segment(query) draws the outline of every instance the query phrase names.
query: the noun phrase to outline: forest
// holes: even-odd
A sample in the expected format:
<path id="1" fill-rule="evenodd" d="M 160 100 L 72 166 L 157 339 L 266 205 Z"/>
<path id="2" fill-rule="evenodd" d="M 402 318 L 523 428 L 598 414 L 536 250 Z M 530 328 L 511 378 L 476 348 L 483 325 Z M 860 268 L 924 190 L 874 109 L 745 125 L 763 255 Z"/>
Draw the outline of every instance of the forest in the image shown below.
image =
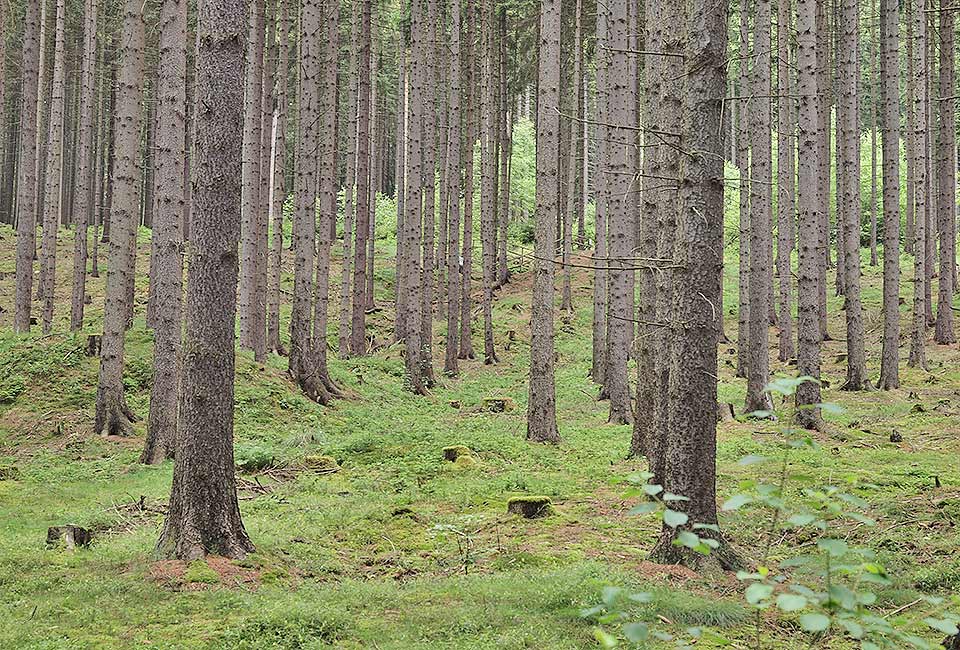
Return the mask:
<path id="1" fill-rule="evenodd" d="M 949 0 L 0 0 L 0 650 L 647 649 L 960 650 L 960 364 L 958 276 L 957 12 Z"/>

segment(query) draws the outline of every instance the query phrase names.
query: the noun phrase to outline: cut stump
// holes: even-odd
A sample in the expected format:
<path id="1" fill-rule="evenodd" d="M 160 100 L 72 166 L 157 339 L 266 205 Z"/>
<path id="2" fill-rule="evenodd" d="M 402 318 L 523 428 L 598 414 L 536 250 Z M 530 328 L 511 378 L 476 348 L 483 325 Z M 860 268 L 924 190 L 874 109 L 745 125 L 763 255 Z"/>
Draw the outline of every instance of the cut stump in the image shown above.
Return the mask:
<path id="1" fill-rule="evenodd" d="M 550 498 L 546 496 L 524 496 L 522 497 L 515 497 L 508 500 L 507 509 L 508 513 L 519 515 L 524 518 L 531 519 L 545 517 L 550 515 L 554 512 Z"/>

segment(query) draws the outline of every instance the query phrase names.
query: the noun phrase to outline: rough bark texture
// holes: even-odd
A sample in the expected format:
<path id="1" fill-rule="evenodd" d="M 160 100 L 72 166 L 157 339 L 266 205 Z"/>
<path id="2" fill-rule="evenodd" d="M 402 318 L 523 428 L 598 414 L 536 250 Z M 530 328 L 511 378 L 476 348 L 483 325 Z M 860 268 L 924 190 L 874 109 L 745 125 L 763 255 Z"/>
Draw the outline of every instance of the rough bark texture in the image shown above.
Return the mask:
<path id="1" fill-rule="evenodd" d="M 29 332 L 31 323 L 31 292 L 33 280 L 33 263 L 35 251 L 36 223 L 35 219 L 37 178 L 36 171 L 38 125 L 36 119 L 36 113 L 28 109 L 22 111 L 20 131 L 19 171 L 17 185 L 17 246 L 14 329 L 18 332 Z M 23 107 L 31 107 L 38 102 L 38 70 L 40 58 L 40 8 L 37 3 L 27 2 L 24 22 L 21 94 Z"/>
<path id="2" fill-rule="evenodd" d="M 236 291 L 238 276 L 237 250 L 240 231 L 241 162 L 243 111 L 243 37 L 246 11 L 242 0 L 199 0 L 196 108 L 196 181 L 191 218 L 191 243 L 186 302 L 186 333 L 183 364 L 183 389 L 180 411 L 183 433 L 178 437 L 169 512 L 157 547 L 162 556 L 189 561 L 213 554 L 240 559 L 255 550 L 242 524 L 236 491 L 233 448 Z"/>
<path id="3" fill-rule="evenodd" d="M 828 20 L 828 7 L 826 2 L 818 2 L 816 6 L 816 46 L 817 98 L 819 102 L 818 148 L 816 154 L 818 169 L 817 183 L 820 221 L 815 232 L 818 238 L 818 248 L 823 261 L 816 271 L 819 285 L 818 302 L 818 322 L 822 340 L 831 340 L 827 326 L 826 300 L 827 296 L 827 279 L 826 270 L 831 267 L 830 241 L 831 149 L 831 117 L 832 107 L 830 34 Z"/>
<path id="4" fill-rule="evenodd" d="M 132 307 L 128 288 L 133 284 L 135 257 L 130 253 L 134 244 L 140 203 L 141 170 L 139 148 L 143 117 L 142 105 L 145 35 L 142 0 L 126 0 L 124 7 L 123 32 L 125 36 L 120 42 L 120 65 L 115 116 L 115 157 L 112 177 L 113 197 L 111 208 L 111 233 L 94 431 L 117 435 L 130 435 L 135 417 L 126 404 L 123 391 L 124 337 Z"/>
<path id="5" fill-rule="evenodd" d="M 556 111 L 560 101 L 560 35 L 561 9 L 559 0 L 540 0 L 540 11 L 537 122 L 537 203 L 536 210 L 534 278 L 531 317 L 531 355 L 529 396 L 527 418 L 527 439 L 537 442 L 559 443 L 556 415 L 556 402 L 554 376 L 553 305 L 555 287 L 554 252 L 554 225 L 558 216 L 559 180 L 559 116 Z M 625 0 L 616 0 L 621 4 L 625 5 Z"/>
<path id="6" fill-rule="evenodd" d="M 338 347 L 338 355 L 342 358 L 346 358 L 350 355 L 351 297 L 351 270 L 353 262 L 353 247 L 354 225 L 357 208 L 355 198 L 357 186 L 357 163 L 361 146 L 358 133 L 359 113 L 360 39 L 361 3 L 353 3 L 351 18 L 351 39 L 349 63 L 349 83 L 347 93 L 347 147 L 345 167 L 343 238 L 341 265 L 341 280 L 339 314 Z"/>
<path id="7" fill-rule="evenodd" d="M 460 2 L 450 4 L 449 83 L 449 150 L 447 164 L 449 207 L 447 232 L 449 238 L 447 248 L 447 328 L 445 346 L 444 372 L 449 375 L 457 375 L 460 328 L 460 302 L 461 272 L 459 239 L 460 215 L 462 116 L 460 109 L 462 70 L 460 52 Z"/>
<path id="8" fill-rule="evenodd" d="M 283 352 L 280 334 L 280 311 L 281 297 L 280 286 L 283 263 L 283 208 L 286 197 L 286 162 L 287 158 L 286 137 L 286 129 L 288 106 L 288 76 L 289 52 L 291 48 L 289 36 L 290 28 L 289 4 L 287 0 L 278 0 L 282 6 L 278 12 L 280 16 L 279 34 L 280 40 L 275 92 L 270 176 L 272 180 L 269 195 L 269 209 L 268 220 L 271 225 L 272 234 L 269 270 L 268 298 L 267 346 L 270 351 Z"/>
<path id="9" fill-rule="evenodd" d="M 253 351 L 258 361 L 265 356 L 265 315 L 262 302 L 257 295 L 258 255 L 258 238 L 261 218 L 260 175 L 260 160 L 262 129 L 261 98 L 263 79 L 264 29 L 264 0 L 253 0 L 249 3 L 248 18 L 248 30 L 244 90 L 243 154 L 242 167 L 243 184 L 241 240 L 241 272 L 239 284 L 240 342 L 242 347 Z"/>
<path id="10" fill-rule="evenodd" d="M 154 217 L 153 236 L 157 275 L 154 351 L 154 372 L 147 429 L 147 440 L 141 459 L 144 463 L 158 463 L 173 455 L 176 441 L 178 409 L 179 363 L 182 329 L 182 219 L 185 200 L 184 194 L 185 180 L 183 163 L 186 125 L 184 111 L 186 92 L 187 0 L 165 0 L 160 14 L 160 58 L 157 97 L 157 149 L 155 154 L 157 193 L 158 200 Z"/>
<path id="11" fill-rule="evenodd" d="M 353 297 L 349 349 L 351 355 L 363 355 L 367 352 L 365 316 L 367 307 L 366 285 L 368 242 L 370 223 L 370 201 L 371 167 L 370 163 L 371 135 L 370 123 L 371 103 L 371 3 L 363 3 L 360 19 L 360 37 L 358 57 L 358 77 L 357 177 L 356 243 L 353 270 Z"/>
<path id="12" fill-rule="evenodd" d="M 860 137 L 858 95 L 859 67 L 859 0 L 842 0 L 842 12 L 840 46 L 837 50 L 840 73 L 838 108 L 838 130 L 840 175 L 838 222 L 843 228 L 842 244 L 844 249 L 842 270 L 838 261 L 838 272 L 845 275 L 844 285 L 847 344 L 847 373 L 844 388 L 848 390 L 862 390 L 870 387 L 865 358 L 864 327 L 860 294 L 861 272 L 860 245 L 861 223 L 861 192 Z"/>
<path id="13" fill-rule="evenodd" d="M 721 108 L 726 86 L 725 74 L 727 1 L 713 3 L 687 4 L 685 55 L 689 72 L 685 82 L 681 143 L 685 151 L 701 152 L 682 159 L 677 217 L 676 263 L 673 299 L 678 319 L 670 359 L 670 422 L 665 439 L 664 491 L 688 497 L 674 506 L 687 514 L 690 521 L 679 529 L 665 525 L 652 555 L 658 562 L 698 566 L 709 561 L 729 570 L 740 563 L 725 544 L 707 557 L 674 543 L 680 531 L 698 524 L 717 525 L 716 472 L 717 347 L 720 330 L 720 271 L 722 264 L 723 200 L 723 145 L 721 135 Z M 697 530 L 699 534 L 721 539 L 719 533 Z M 670 15 L 682 15 L 681 6 Z"/>
<path id="14" fill-rule="evenodd" d="M 632 338 L 632 312 L 633 300 L 629 290 L 629 269 L 636 227 L 630 209 L 629 192 L 631 184 L 631 171 L 628 164 L 629 150 L 633 144 L 633 132 L 617 126 L 630 124 L 635 117 L 627 57 L 629 33 L 627 0 L 616 0 L 609 5 L 608 41 L 611 52 L 609 68 L 607 72 L 609 98 L 607 122 L 613 125 L 608 131 L 607 155 L 608 163 L 606 167 L 608 194 L 609 262 L 602 262 L 610 268 L 607 340 L 609 359 L 605 379 L 606 393 L 610 400 L 609 421 L 616 424 L 632 423 L 631 405 L 627 367 L 627 360 Z"/>
<path id="15" fill-rule="evenodd" d="M 748 360 L 745 412 L 768 411 L 772 406 L 769 394 L 764 391 L 769 378 L 768 305 L 773 268 L 771 250 L 771 83 L 770 79 L 771 61 L 771 0 L 756 0 L 756 19 L 754 25 L 754 46 L 752 90 L 757 97 L 752 106 L 755 121 L 751 141 L 752 147 L 750 171 L 751 180 L 750 195 L 750 251 Z"/>
<path id="16" fill-rule="evenodd" d="M 870 117 L 871 178 L 869 210 L 870 226 L 870 266 L 877 266 L 878 262 L 877 250 L 878 200 L 878 125 L 880 112 L 879 77 L 879 27 L 880 19 L 877 12 L 877 0 L 871 0 L 870 7 L 870 24 L 869 29 L 871 42 L 868 65 L 868 76 L 870 87 L 869 105 L 867 110 Z"/>
<path id="17" fill-rule="evenodd" d="M 744 97 L 739 104 L 737 150 L 737 161 L 740 173 L 739 192 L 739 223 L 738 242 L 739 246 L 738 285 L 739 297 L 737 339 L 737 362 L 736 377 L 747 378 L 748 363 L 750 312 L 750 292 L 749 288 L 750 272 L 749 258 L 750 244 L 750 149 L 751 121 L 749 58 L 749 25 L 750 13 L 748 0 L 740 0 L 739 33 L 739 92 Z"/>
<path id="18" fill-rule="evenodd" d="M 483 297 L 482 306 L 484 325 L 484 364 L 498 363 L 494 342 L 492 314 L 493 291 L 496 271 L 496 183 L 497 161 L 495 142 L 495 105 L 496 86 L 493 35 L 493 0 L 481 0 L 482 34 L 481 40 L 483 51 L 483 79 L 481 105 L 481 228 Z"/>
<path id="19" fill-rule="evenodd" d="M 912 7 L 913 45 L 914 98 L 911 107 L 913 129 L 912 133 L 915 181 L 914 204 L 914 288 L 911 337 L 908 365 L 926 368 L 925 345 L 927 319 L 925 301 L 925 286 L 927 282 L 926 264 L 927 178 L 926 147 L 927 128 L 926 121 L 926 82 L 927 72 L 925 63 L 926 51 L 926 19 L 923 1 L 915 0 Z"/>
<path id="20" fill-rule="evenodd" d="M 779 333 L 779 361 L 786 361 L 794 356 L 793 321 L 791 313 L 792 291 L 791 257 L 794 246 L 794 222 L 796 218 L 795 191 L 795 104 L 792 95 L 791 75 L 792 5 L 791 0 L 779 0 L 778 11 L 777 47 L 778 53 L 778 86 L 779 90 L 778 107 L 778 178 L 777 272 L 779 287 L 779 308 L 777 322 Z"/>
<path id="21" fill-rule="evenodd" d="M 937 172 L 939 176 L 937 214 L 940 252 L 938 298 L 936 325 L 934 340 L 941 344 L 951 344 L 956 342 L 953 326 L 953 314 L 952 305 L 954 289 L 953 278 L 956 261 L 956 168 L 954 162 L 956 142 L 955 90 L 955 17 L 953 11 L 948 9 L 939 13 L 940 26 L 939 115 L 939 136 L 937 144 Z"/>
<path id="22" fill-rule="evenodd" d="M 462 281 L 460 307 L 460 316 L 459 359 L 473 359 L 475 355 L 472 338 L 472 297 L 471 293 L 473 256 L 474 145 L 476 141 L 475 80 L 475 64 L 476 48 L 474 43 L 475 33 L 475 7 L 474 0 L 466 0 L 466 41 L 464 45 L 463 70 L 463 78 L 465 85 L 466 107 L 465 116 L 464 171 L 463 238 L 461 262 L 461 277 Z"/>
<path id="23" fill-rule="evenodd" d="M 824 260 L 819 233 L 823 227 L 819 186 L 820 174 L 818 155 L 821 139 L 820 101 L 818 97 L 816 0 L 797 0 L 797 19 L 798 53 L 797 57 L 799 109 L 798 118 L 798 206 L 799 210 L 798 233 L 798 375 L 813 378 L 799 386 L 796 393 L 798 423 L 808 429 L 818 429 L 821 425 L 819 409 L 813 406 L 821 402 L 819 379 L 820 374 L 821 336 L 819 311 L 820 273 Z"/>
<path id="24" fill-rule="evenodd" d="M 426 0 L 426 9 L 423 46 L 421 55 L 424 62 L 421 72 L 422 95 L 424 100 L 421 106 L 423 129 L 421 133 L 422 153 L 421 165 L 422 169 L 423 218 L 422 231 L 422 271 L 420 285 L 420 356 L 420 365 L 427 387 L 433 387 L 434 381 L 432 346 L 433 340 L 433 305 L 435 258 L 434 252 L 436 225 L 436 116 L 436 47 L 435 43 L 436 27 L 436 0 Z"/>
<path id="25" fill-rule="evenodd" d="M 55 41 L 48 127 L 48 135 L 46 143 L 46 169 L 43 205 L 42 244 L 39 296 L 42 300 L 42 329 L 45 334 L 51 332 L 55 301 L 56 254 L 57 232 L 60 224 L 63 193 L 65 106 L 65 9 L 64 0 L 57 0 L 56 6 Z"/>
<path id="26" fill-rule="evenodd" d="M 318 188 L 317 171 L 317 152 L 320 146 L 319 121 L 321 117 L 320 92 L 322 57 L 322 40 L 324 35 L 323 12 L 323 0 L 303 0 L 300 13 L 300 66 L 297 147 L 296 198 L 292 232 L 294 257 L 294 289 L 290 328 L 289 372 L 307 397 L 325 404 L 331 398 L 319 376 L 319 356 L 313 345 L 312 301 L 314 292 L 313 269 L 316 241 L 316 221 Z"/>
<path id="27" fill-rule="evenodd" d="M 609 57 L 608 44 L 608 8 L 604 3 L 597 8 L 596 27 L 596 72 L 597 102 L 596 111 L 597 121 L 596 134 L 598 153 L 595 171 L 595 245 L 593 257 L 593 305 L 591 378 L 604 389 L 607 354 L 607 275 L 608 260 L 607 213 L 608 208 L 607 175 L 604 169 L 607 162 L 607 125 L 608 73 L 607 69 Z"/>
<path id="28" fill-rule="evenodd" d="M 899 54 L 899 35 L 898 0 L 880 0 L 880 63 L 882 142 L 882 155 L 883 177 L 882 190 L 884 221 L 883 271 L 883 331 L 881 365 L 879 388 L 886 390 L 899 388 L 899 298 L 900 270 L 899 265 L 900 243 L 900 173 Z"/>
<path id="29" fill-rule="evenodd" d="M 96 38 L 98 7 L 98 0 L 84 0 L 84 28 L 79 125 L 77 152 L 77 175 L 74 191 L 74 212 L 75 219 L 73 276 L 71 306 L 71 332 L 82 328 L 85 300 L 88 228 L 94 205 L 96 163 L 93 140 L 96 116 L 95 103 L 97 89 L 95 75 L 97 52 Z"/>
<path id="30" fill-rule="evenodd" d="M 562 250 L 563 276 L 561 308 L 569 314 L 573 312 L 571 279 L 572 275 L 573 225 L 577 208 L 577 145 L 579 125 L 575 118 L 580 112 L 580 85 L 582 50 L 582 0 L 576 0 L 574 21 L 575 25 L 574 38 L 573 71 L 569 86 L 569 110 L 573 117 L 566 119 L 570 135 L 567 156 L 567 171 L 565 204 L 563 208 L 563 235 Z"/>

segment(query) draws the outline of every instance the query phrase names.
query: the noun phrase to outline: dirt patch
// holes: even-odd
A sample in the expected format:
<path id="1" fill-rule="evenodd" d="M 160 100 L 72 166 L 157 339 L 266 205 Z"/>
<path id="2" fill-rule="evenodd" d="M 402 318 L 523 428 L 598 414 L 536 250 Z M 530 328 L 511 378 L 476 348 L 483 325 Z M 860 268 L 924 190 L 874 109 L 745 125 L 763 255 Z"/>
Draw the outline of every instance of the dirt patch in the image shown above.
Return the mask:
<path id="1" fill-rule="evenodd" d="M 245 587 L 254 589 L 260 585 L 261 573 L 259 569 L 240 566 L 231 559 L 217 556 L 207 556 L 206 563 L 211 577 L 215 575 L 216 580 L 190 581 L 188 574 L 191 564 L 178 560 L 163 560 L 152 563 L 148 570 L 147 578 L 166 588 L 176 591 L 201 591 L 220 587 L 231 588 Z"/>

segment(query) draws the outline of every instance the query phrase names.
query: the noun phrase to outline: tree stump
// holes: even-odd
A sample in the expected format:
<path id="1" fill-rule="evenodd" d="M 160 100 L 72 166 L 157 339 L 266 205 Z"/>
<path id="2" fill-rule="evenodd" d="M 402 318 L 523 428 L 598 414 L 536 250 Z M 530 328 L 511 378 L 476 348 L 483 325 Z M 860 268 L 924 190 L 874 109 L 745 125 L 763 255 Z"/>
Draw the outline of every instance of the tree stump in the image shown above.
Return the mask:
<path id="1" fill-rule="evenodd" d="M 337 461 L 333 457 L 320 455 L 312 455 L 305 457 L 303 464 L 304 468 L 319 474 L 335 473 L 341 469 Z"/>
<path id="2" fill-rule="evenodd" d="M 515 403 L 510 397 L 488 397 L 483 399 L 482 406 L 482 410 L 493 413 L 502 413 L 513 410 L 515 407 Z"/>
<path id="3" fill-rule="evenodd" d="M 87 338 L 87 342 L 85 352 L 86 356 L 91 357 L 96 357 L 100 355 L 101 347 L 101 335 L 89 335 Z"/>
<path id="4" fill-rule="evenodd" d="M 72 550 L 78 547 L 84 547 L 89 545 L 91 541 L 92 535 L 90 531 L 81 527 L 72 525 L 68 525 L 48 528 L 46 543 L 48 547 L 53 547 L 58 545 L 61 541 L 65 545 L 67 549 Z"/>
<path id="5" fill-rule="evenodd" d="M 546 496 L 525 496 L 510 498 L 507 503 L 507 512 L 511 514 L 517 514 L 524 518 L 531 519 L 545 517 L 550 515 L 554 512 L 550 498 Z"/>
<path id="6" fill-rule="evenodd" d="M 445 460 L 451 462 L 456 462 L 461 456 L 471 456 L 471 449 L 463 445 L 456 445 L 443 448 L 443 455 Z"/>

